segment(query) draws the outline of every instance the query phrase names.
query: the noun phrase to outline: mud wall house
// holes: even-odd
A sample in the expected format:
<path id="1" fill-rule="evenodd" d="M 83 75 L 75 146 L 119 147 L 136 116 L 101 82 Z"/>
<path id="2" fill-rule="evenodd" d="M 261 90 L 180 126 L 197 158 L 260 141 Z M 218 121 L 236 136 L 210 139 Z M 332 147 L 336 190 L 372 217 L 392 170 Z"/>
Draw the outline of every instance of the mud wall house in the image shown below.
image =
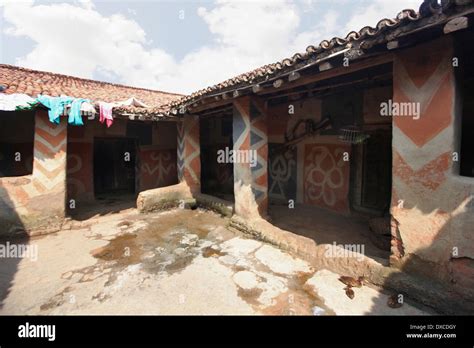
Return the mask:
<path id="1" fill-rule="evenodd" d="M 114 109 L 114 123 L 111 128 L 84 116 L 84 127 L 68 126 L 64 117 L 57 126 L 49 122 L 46 108 L 37 108 L 28 112 L 1 112 L 0 123 L 1 162 L 0 195 L 2 227 L 14 232 L 16 218 L 28 231 L 61 223 L 70 199 L 87 203 L 112 193 L 137 195 L 137 208 L 143 212 L 196 202 L 232 216 L 231 224 L 256 237 L 296 253 L 316 265 L 356 276 L 365 275 L 373 282 L 449 312 L 474 312 L 474 63 L 473 34 L 474 6 L 473 0 L 436 1 L 426 0 L 418 10 L 404 10 L 393 19 L 383 19 L 374 28 L 366 27 L 343 38 L 334 38 L 274 64 L 270 64 L 186 96 L 103 83 L 0 65 L 0 83 L 4 94 L 65 95 L 99 101 L 113 102 L 135 97 L 148 107 L 118 107 Z M 346 256 L 346 246 L 354 247 L 364 258 Z M 22 153 L 22 161 L 3 164 L 17 152 Z M 133 160 L 125 165 L 120 159 L 124 152 L 131 152 Z"/>
<path id="2" fill-rule="evenodd" d="M 176 156 L 176 124 L 167 117 L 161 117 L 160 107 L 178 97 L 178 95 L 144 89 L 112 84 L 4 65 L 0 65 L 0 80 L 2 101 L 0 115 L 0 207 L 1 235 L 4 236 L 25 230 L 32 234 L 57 230 L 67 216 L 99 199 L 127 195 L 133 201 L 138 192 L 148 189 L 177 183 Z M 82 112 L 83 126 L 67 124 L 70 110 L 66 108 L 57 125 L 49 121 L 48 108 L 38 104 L 26 111 L 15 111 L 16 98 L 35 98 L 39 95 L 55 96 L 66 95 L 71 97 L 88 99 L 96 112 Z M 98 102 L 120 102 L 134 97 L 132 105 L 113 107 L 113 122 L 111 126 L 99 122 Z"/>
<path id="3" fill-rule="evenodd" d="M 402 292 L 407 289 L 420 300 L 453 311 L 474 312 L 474 165 L 473 140 L 474 36 L 473 30 L 474 6 L 473 1 L 448 1 L 441 5 L 434 1 L 424 1 L 418 11 L 404 10 L 394 19 L 382 19 L 375 28 L 366 27 L 343 38 L 335 38 L 307 48 L 305 52 L 230 79 L 172 102 L 171 110 L 182 117 L 178 127 L 178 175 L 181 183 L 175 187 L 144 192 L 139 196 L 139 208 L 146 210 L 147 204 L 155 204 L 161 197 L 191 194 L 199 201 L 210 195 L 223 199 L 234 208 L 233 225 L 267 241 L 296 252 L 317 264 L 356 275 L 366 274 L 373 282 Z M 365 246 L 366 260 L 328 258 L 324 246 L 335 244 Z M 216 150 L 227 148 L 257 153 L 257 163 L 244 162 L 220 163 L 216 159 Z"/>

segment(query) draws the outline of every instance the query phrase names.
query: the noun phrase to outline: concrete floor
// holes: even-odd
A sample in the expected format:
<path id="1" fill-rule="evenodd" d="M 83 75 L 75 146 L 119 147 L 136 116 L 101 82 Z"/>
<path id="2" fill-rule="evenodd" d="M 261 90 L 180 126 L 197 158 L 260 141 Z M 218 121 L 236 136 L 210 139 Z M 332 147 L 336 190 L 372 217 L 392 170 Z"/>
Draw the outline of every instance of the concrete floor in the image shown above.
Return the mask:
<path id="1" fill-rule="evenodd" d="M 427 314 L 422 308 L 405 303 L 401 308 L 393 309 L 387 306 L 388 295 L 368 286 L 355 289 L 354 300 L 347 297 L 337 274 L 324 270 L 316 270 L 307 263 L 274 247 L 246 237 L 228 227 L 228 220 L 214 213 L 201 210 L 175 210 L 141 216 L 134 208 L 113 209 L 114 213 L 87 214 L 79 220 L 72 221 L 68 229 L 42 237 L 31 238 L 28 243 L 38 247 L 38 259 L 1 259 L 0 264 L 1 299 L 0 314 L 236 314 L 293 315 L 374 314 Z"/>

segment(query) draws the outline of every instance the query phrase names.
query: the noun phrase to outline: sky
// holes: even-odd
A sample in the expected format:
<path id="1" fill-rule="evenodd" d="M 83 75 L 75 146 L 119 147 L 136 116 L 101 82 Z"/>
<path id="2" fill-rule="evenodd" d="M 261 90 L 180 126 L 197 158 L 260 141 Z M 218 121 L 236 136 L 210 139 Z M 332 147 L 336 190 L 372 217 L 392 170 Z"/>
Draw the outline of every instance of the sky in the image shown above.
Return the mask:
<path id="1" fill-rule="evenodd" d="M 352 30 L 358 30 L 367 25 L 374 26 L 384 17 L 393 18 L 403 9 L 410 8 L 417 10 L 422 0 L 267 0 L 238 1 L 220 0 L 213 1 L 195 0 L 170 1 L 152 0 L 131 1 L 127 0 L 82 0 L 58 1 L 0 0 L 0 62 L 24 67 L 110 82 L 177 93 L 188 94 L 263 65 L 275 62 L 299 52 L 304 52 L 308 45 L 317 45 L 323 40 L 338 36 L 343 37 Z"/>

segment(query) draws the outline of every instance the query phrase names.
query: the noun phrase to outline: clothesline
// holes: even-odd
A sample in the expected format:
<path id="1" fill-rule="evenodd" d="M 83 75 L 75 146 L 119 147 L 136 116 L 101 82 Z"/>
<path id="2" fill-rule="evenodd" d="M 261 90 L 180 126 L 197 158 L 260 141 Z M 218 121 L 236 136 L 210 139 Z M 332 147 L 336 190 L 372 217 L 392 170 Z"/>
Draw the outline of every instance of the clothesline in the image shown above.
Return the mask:
<path id="1" fill-rule="evenodd" d="M 58 124 L 61 116 L 68 116 L 68 123 L 72 125 L 83 126 L 82 116 L 95 116 L 97 112 L 95 107 L 90 100 L 82 98 L 75 98 L 63 95 L 58 97 L 53 97 L 45 95 L 38 95 L 36 99 L 24 94 L 8 94 L 0 93 L 0 110 L 7 111 L 17 111 L 32 110 L 41 104 L 49 109 L 48 114 L 51 123 Z M 104 123 L 109 127 L 113 124 L 113 107 L 126 106 L 148 107 L 147 105 L 134 97 L 132 97 L 126 100 L 114 102 L 113 103 L 100 101 L 96 104 L 99 109 L 99 122 Z"/>

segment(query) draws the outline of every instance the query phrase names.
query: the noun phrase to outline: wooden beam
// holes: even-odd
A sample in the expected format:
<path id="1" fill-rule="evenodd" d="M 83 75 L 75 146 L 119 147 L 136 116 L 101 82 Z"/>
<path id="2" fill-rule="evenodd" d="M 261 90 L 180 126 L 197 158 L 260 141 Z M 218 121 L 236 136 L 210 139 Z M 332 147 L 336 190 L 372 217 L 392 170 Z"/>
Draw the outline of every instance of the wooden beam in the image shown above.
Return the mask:
<path id="1" fill-rule="evenodd" d="M 211 110 L 207 112 L 199 113 L 198 117 L 212 117 L 218 115 L 232 114 L 232 106 L 227 106 L 227 107 L 215 109 L 216 110 Z"/>
<path id="2" fill-rule="evenodd" d="M 464 17 L 457 17 L 452 19 L 447 22 L 442 31 L 446 34 L 457 31 L 459 30 L 468 28 L 469 24 L 469 21 L 467 17 L 463 16 Z"/>
<path id="3" fill-rule="evenodd" d="M 361 61 L 356 61 L 351 63 L 348 67 L 341 66 L 333 69 L 318 73 L 313 74 L 308 76 L 304 76 L 297 80 L 290 83 L 285 84 L 281 86 L 279 90 L 284 90 L 291 89 L 312 83 L 331 78 L 342 75 L 348 74 L 375 66 L 384 64 L 392 62 L 394 58 L 393 53 L 387 53 L 382 55 L 372 57 L 368 57 Z M 260 95 L 264 95 L 268 94 L 275 93 L 275 89 L 271 88 L 268 88 L 257 94 Z"/>
<path id="4" fill-rule="evenodd" d="M 394 41 L 389 41 L 386 46 L 387 46 L 387 49 L 391 50 L 395 49 L 399 47 L 399 44 L 398 40 L 392 40 Z"/>
<path id="5" fill-rule="evenodd" d="M 288 81 L 291 82 L 296 80 L 300 78 L 301 76 L 298 71 L 294 71 L 290 73 L 288 77 Z"/>
<path id="6" fill-rule="evenodd" d="M 329 70 L 333 68 L 333 65 L 329 62 L 325 62 L 319 65 L 319 69 L 321 72 Z"/>
<path id="7" fill-rule="evenodd" d="M 221 99 L 221 100 L 208 103 L 204 102 L 200 105 L 196 107 L 191 108 L 190 107 L 188 111 L 191 113 L 198 113 L 204 110 L 210 109 L 213 108 L 232 103 L 232 100 L 230 99 Z"/>
<path id="8" fill-rule="evenodd" d="M 327 85 L 322 86 L 306 90 L 297 91 L 279 95 L 272 96 L 268 97 L 268 100 L 271 100 L 283 97 L 290 97 L 295 95 L 308 94 L 308 97 L 303 99 L 311 98 L 314 94 L 316 92 L 323 90 L 336 88 L 340 87 L 353 85 L 358 83 L 370 81 L 383 81 L 389 79 L 391 76 L 391 74 L 385 74 L 383 75 L 379 75 L 375 77 L 370 79 L 368 78 L 364 78 L 356 80 L 352 80 L 335 84 Z"/>
<path id="9" fill-rule="evenodd" d="M 262 88 L 259 84 L 255 84 L 257 85 L 252 86 L 252 89 L 253 93 L 257 93 L 261 91 L 262 89 Z"/>
<path id="10" fill-rule="evenodd" d="M 283 79 L 278 79 L 274 81 L 273 86 L 274 88 L 278 88 L 282 86 L 283 84 Z"/>

